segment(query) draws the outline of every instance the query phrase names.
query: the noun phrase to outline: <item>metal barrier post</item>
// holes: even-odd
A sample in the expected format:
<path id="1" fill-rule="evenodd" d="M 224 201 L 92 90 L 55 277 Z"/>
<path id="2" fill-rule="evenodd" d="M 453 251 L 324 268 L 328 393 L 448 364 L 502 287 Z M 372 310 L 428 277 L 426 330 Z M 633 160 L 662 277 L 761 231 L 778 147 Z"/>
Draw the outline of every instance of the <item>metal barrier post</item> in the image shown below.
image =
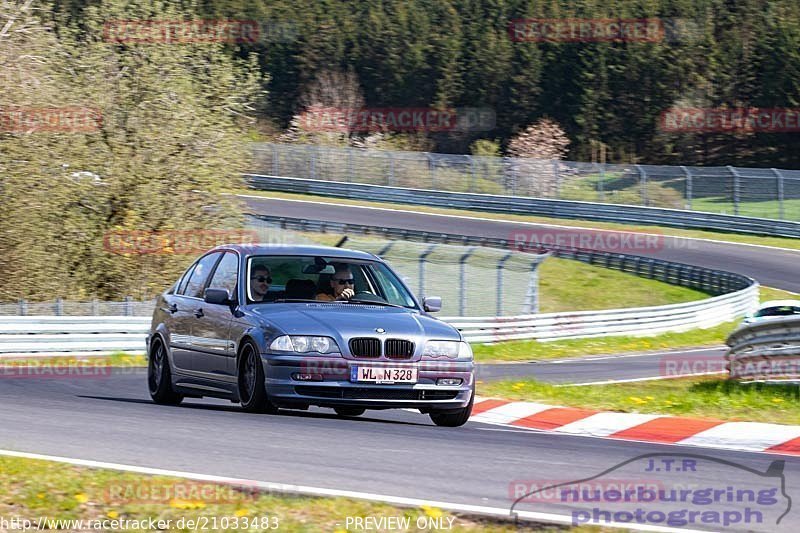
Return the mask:
<path id="1" fill-rule="evenodd" d="M 125 296 L 124 301 L 124 315 L 127 316 L 131 316 L 133 315 L 132 306 L 132 297 L 130 296 Z"/>
<path id="2" fill-rule="evenodd" d="M 727 168 L 732 175 L 733 179 L 732 197 L 734 210 L 734 215 L 739 215 L 740 187 L 740 177 L 737 171 L 731 166 L 727 166 Z"/>
<path id="3" fill-rule="evenodd" d="M 56 316 L 61 316 L 63 313 L 63 298 L 59 297 L 55 299 L 54 312 Z"/>
<path id="4" fill-rule="evenodd" d="M 784 176 L 779 170 L 775 168 L 771 168 L 771 171 L 776 175 L 777 179 L 777 196 L 779 208 L 779 219 L 783 220 L 785 216 L 784 207 Z"/>
<path id="5" fill-rule="evenodd" d="M 21 299 L 18 301 L 19 309 L 19 313 L 17 313 L 21 316 L 26 316 L 27 314 L 27 302 L 25 299 Z"/>
<path id="6" fill-rule="evenodd" d="M 99 302 L 97 298 L 94 298 L 91 303 L 91 312 L 93 316 L 95 316 L 99 315 Z"/>
<path id="7" fill-rule="evenodd" d="M 561 178 L 559 170 L 559 160 L 553 160 L 553 165 L 556 187 L 556 191 L 555 198 L 557 199 L 561 198 Z"/>
<path id="8" fill-rule="evenodd" d="M 503 316 L 502 302 L 503 298 L 502 292 L 503 288 L 503 271 L 505 262 L 513 255 L 513 252 L 509 252 L 503 257 L 499 260 L 496 267 L 497 269 L 497 294 L 496 299 L 497 305 L 496 312 L 496 316 Z"/>
<path id="9" fill-rule="evenodd" d="M 466 286 L 466 262 L 470 256 L 474 253 L 476 247 L 470 247 L 459 259 L 459 288 L 460 292 L 459 309 L 459 316 L 465 316 L 466 302 L 467 295 Z"/>
<path id="10" fill-rule="evenodd" d="M 538 265 L 540 264 L 540 260 L 533 260 L 530 264 L 531 269 L 529 279 L 528 288 L 522 310 L 522 314 L 532 314 L 539 313 L 538 282 Z"/>
<path id="11" fill-rule="evenodd" d="M 469 192 L 473 193 L 476 192 L 476 178 L 475 157 L 473 156 L 469 156 L 470 166 L 471 179 L 470 183 Z"/>
<path id="12" fill-rule="evenodd" d="M 641 197 L 642 205 L 649 206 L 649 201 L 647 187 L 647 175 L 645 170 L 641 168 L 641 166 L 637 164 L 635 167 L 639 173 L 640 179 L 641 193 Z"/>
<path id="13" fill-rule="evenodd" d="M 387 181 L 387 186 L 394 186 L 395 182 L 394 177 L 394 159 L 391 152 L 387 152 L 386 155 L 388 159 L 388 165 L 387 172 L 388 170 Z"/>
<path id="14" fill-rule="evenodd" d="M 310 179 L 316 179 L 316 172 L 318 149 L 317 147 L 314 147 L 311 152 L 311 158 L 309 163 L 310 167 L 309 172 L 310 170 Z"/>
<path id="15" fill-rule="evenodd" d="M 424 286 L 425 265 L 427 257 L 431 254 L 438 245 L 436 244 L 432 244 L 420 255 L 419 260 L 419 294 L 420 298 L 424 297 Z"/>
<path id="16" fill-rule="evenodd" d="M 685 186 L 686 205 L 688 210 L 692 210 L 693 181 L 691 171 L 685 166 L 679 167 L 682 169 L 686 177 Z"/>
<path id="17" fill-rule="evenodd" d="M 605 179 L 604 165 L 602 166 L 598 163 L 593 163 L 594 167 L 599 169 L 599 178 L 597 184 L 598 202 L 604 202 L 604 177 Z"/>
<path id="18" fill-rule="evenodd" d="M 272 145 L 272 172 L 274 176 L 280 176 L 279 156 L 277 152 L 277 147 L 274 145 Z"/>

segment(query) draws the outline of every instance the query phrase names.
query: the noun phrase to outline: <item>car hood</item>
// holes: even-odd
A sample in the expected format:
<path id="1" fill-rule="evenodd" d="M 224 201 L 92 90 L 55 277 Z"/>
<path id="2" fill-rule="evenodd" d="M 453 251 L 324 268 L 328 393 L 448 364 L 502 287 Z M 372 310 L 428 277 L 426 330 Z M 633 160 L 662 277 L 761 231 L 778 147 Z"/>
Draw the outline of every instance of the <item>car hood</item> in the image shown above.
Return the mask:
<path id="1" fill-rule="evenodd" d="M 288 335 L 320 335 L 329 336 L 340 340 L 360 336 L 375 336 L 377 328 L 383 328 L 387 337 L 422 338 L 445 340 L 460 340 L 460 333 L 450 325 L 423 314 L 405 309 L 381 306 L 343 303 L 277 303 L 254 307 L 254 312 L 265 321 Z"/>

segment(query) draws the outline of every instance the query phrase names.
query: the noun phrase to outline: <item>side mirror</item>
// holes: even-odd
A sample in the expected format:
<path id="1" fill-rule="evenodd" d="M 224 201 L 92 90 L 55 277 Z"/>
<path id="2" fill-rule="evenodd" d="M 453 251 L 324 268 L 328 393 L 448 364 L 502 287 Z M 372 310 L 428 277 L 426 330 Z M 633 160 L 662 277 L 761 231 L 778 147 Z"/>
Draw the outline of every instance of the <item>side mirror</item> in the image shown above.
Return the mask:
<path id="1" fill-rule="evenodd" d="M 231 296 L 227 289 L 215 288 L 207 288 L 204 292 L 204 302 L 209 304 L 220 305 L 227 305 L 231 303 Z"/>
<path id="2" fill-rule="evenodd" d="M 442 298 L 437 296 L 429 296 L 423 298 L 422 302 L 423 308 L 426 312 L 437 312 L 441 310 L 442 306 Z"/>

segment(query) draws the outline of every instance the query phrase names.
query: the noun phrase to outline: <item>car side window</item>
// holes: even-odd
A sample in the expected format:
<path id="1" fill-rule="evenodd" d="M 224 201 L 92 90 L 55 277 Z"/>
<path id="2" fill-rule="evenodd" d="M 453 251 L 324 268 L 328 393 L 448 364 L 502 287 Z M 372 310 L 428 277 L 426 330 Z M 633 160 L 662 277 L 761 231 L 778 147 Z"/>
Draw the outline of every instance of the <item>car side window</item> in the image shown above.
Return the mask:
<path id="1" fill-rule="evenodd" d="M 174 294 L 183 295 L 185 291 L 187 285 L 192 272 L 196 264 L 192 264 L 182 276 L 177 282 L 175 287 Z"/>
<path id="2" fill-rule="evenodd" d="M 204 257 L 199 260 L 191 274 L 187 285 L 183 294 L 190 297 L 202 298 L 207 279 L 218 259 L 220 258 L 221 252 L 215 252 Z"/>
<path id="3" fill-rule="evenodd" d="M 216 268 L 208 287 L 215 288 L 227 289 L 230 294 L 235 298 L 235 290 L 237 281 L 238 269 L 238 256 L 234 253 L 230 252 L 226 252 Z"/>

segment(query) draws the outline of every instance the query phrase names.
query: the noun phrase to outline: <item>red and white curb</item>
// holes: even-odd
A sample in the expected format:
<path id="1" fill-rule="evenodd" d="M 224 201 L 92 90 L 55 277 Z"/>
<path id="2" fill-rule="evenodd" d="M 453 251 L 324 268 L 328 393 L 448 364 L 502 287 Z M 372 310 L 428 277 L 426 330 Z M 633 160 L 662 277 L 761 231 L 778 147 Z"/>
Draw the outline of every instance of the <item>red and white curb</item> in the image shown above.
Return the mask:
<path id="1" fill-rule="evenodd" d="M 606 412 L 577 408 L 559 407 L 545 404 L 476 397 L 470 421 L 517 428 L 551 432 L 555 433 L 645 442 L 794 455 L 800 455 L 800 426 L 750 422 L 729 422 L 648 414 Z"/>

